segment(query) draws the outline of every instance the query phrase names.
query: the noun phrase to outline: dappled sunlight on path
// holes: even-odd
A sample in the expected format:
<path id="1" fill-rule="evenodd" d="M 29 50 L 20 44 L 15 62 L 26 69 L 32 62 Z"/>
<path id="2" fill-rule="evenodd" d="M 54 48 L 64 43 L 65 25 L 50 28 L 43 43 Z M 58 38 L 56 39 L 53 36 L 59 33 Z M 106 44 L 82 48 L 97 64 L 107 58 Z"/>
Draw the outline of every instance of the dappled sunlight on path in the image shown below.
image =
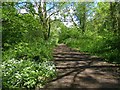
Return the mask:
<path id="1" fill-rule="evenodd" d="M 44 88 L 59 88 L 57 89 L 66 88 L 100 88 L 120 88 L 120 67 L 119 65 L 111 64 L 106 62 L 102 59 L 96 56 L 91 56 L 91 55 L 87 53 L 79 52 L 70 48 L 63 44 L 59 44 L 54 50 L 54 62 L 56 66 L 57 76 L 58 77 L 50 81 L 46 84 Z"/>

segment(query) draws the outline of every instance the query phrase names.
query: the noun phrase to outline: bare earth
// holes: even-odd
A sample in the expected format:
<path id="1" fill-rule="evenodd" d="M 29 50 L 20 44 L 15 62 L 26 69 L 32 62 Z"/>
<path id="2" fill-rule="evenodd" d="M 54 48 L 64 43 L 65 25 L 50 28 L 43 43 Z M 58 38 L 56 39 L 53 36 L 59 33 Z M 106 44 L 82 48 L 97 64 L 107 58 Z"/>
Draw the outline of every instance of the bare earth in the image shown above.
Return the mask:
<path id="1" fill-rule="evenodd" d="M 117 90 L 120 89 L 120 65 L 111 64 L 104 61 L 103 60 L 103 59 L 96 56 L 92 56 L 89 54 L 81 52 L 79 52 L 68 47 L 64 44 L 59 44 L 54 50 L 54 60 L 56 67 L 57 74 L 57 78 L 54 79 L 50 81 L 45 85 L 44 89 L 54 89 L 56 88 L 60 90 L 64 88 L 69 89 L 67 90 L 71 89 L 72 90 L 76 88 L 77 89 L 83 88 L 85 89 L 94 88 L 98 89 L 105 88 L 113 88 L 113 90 Z"/>

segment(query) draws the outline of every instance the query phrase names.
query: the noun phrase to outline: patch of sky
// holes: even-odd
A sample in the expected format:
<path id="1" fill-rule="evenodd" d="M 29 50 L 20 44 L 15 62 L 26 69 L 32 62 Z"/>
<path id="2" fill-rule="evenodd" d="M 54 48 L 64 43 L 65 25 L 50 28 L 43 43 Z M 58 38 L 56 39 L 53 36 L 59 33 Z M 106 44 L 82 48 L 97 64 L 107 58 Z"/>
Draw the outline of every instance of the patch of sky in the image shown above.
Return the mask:
<path id="1" fill-rule="evenodd" d="M 53 2 L 49 2 L 48 4 L 47 2 L 46 9 L 47 10 L 48 10 L 53 7 Z"/>
<path id="2" fill-rule="evenodd" d="M 67 12 L 63 12 L 66 8 L 67 9 L 69 9 L 69 13 L 67 17 L 66 16 L 66 21 L 65 18 L 61 15 L 61 12 L 56 13 L 56 15 L 51 16 L 51 19 L 54 20 L 55 18 L 56 16 L 56 18 L 62 20 L 60 21 L 64 22 L 64 25 L 65 23 L 69 26 L 71 26 L 73 24 L 71 20 L 69 19 L 71 19 L 69 15 L 71 15 L 73 19 L 76 24 L 79 24 L 79 18 L 74 14 L 76 9 L 74 5 L 75 5 L 75 2 L 72 2 L 65 4 L 65 8 L 63 11 L 62 9 L 63 14 L 67 14 Z M 97 4 L 98 0 L 94 0 L 96 1 L 92 3 L 94 4 L 89 6 L 88 4 L 89 8 L 92 8 L 90 9 L 92 10 L 88 9 L 90 10 L 86 13 L 88 14 L 88 19 L 89 19 L 93 18 L 94 14 L 94 11 L 93 13 L 92 9 L 97 6 Z M 46 5 L 46 9 L 48 10 L 54 6 L 54 5 L 58 3 L 59 2 L 47 2 Z M 57 8 L 54 8 L 49 11 L 47 13 L 48 16 L 54 12 L 55 12 Z M 26 13 L 26 10 L 25 9 L 21 9 L 22 14 L 23 13 Z M 23 6 L 26 4 L 24 3 L 20 3 L 19 6 Z M 36 12 L 37 11 L 37 7 L 35 7 Z M 32 3 L 34 0 L 30 0 Z M 27 0 L 23 0 L 21 1 L 25 1 Z M 40 0 L 35 0 L 37 1 L 38 1 Z M 65 20 L 66 22 L 63 21 Z M 92 16 L 91 14 L 92 12 Z"/>

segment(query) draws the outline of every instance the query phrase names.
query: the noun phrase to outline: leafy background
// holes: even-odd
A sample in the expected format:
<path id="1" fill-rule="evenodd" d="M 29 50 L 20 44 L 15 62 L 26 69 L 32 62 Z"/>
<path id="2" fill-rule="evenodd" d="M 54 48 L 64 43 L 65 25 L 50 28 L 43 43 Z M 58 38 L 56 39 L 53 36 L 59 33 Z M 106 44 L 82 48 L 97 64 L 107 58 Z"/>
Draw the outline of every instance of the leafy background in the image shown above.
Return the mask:
<path id="1" fill-rule="evenodd" d="M 51 20 L 50 17 L 47 22 L 45 17 L 41 15 L 35 16 L 36 15 L 32 3 L 27 3 L 25 7 L 29 9 L 29 13 L 25 14 L 20 14 L 16 8 L 17 3 L 11 2 L 4 2 L 3 4 L 2 2 L 2 7 L 0 10 L 2 10 L 2 66 L 1 64 L 2 72 L 2 78 L 3 88 L 28 88 L 43 87 L 47 82 L 48 81 L 56 77 L 56 72 L 55 67 L 53 61 L 53 57 L 52 53 L 53 49 L 57 44 L 62 43 L 67 44 L 68 46 L 84 52 L 88 52 L 92 54 L 100 56 L 106 60 L 107 62 L 116 63 L 120 63 L 120 39 L 119 18 L 120 12 L 119 5 L 120 7 L 119 2 L 110 2 L 112 3 L 106 2 L 100 2 L 96 4 L 91 2 L 92 3 L 83 2 L 85 3 L 74 3 L 75 7 L 75 13 L 71 16 L 76 16 L 78 21 L 79 21 L 79 24 L 75 24 L 74 20 L 73 19 L 74 24 L 72 27 L 68 27 L 62 23 L 60 19 Z M 65 7 L 71 3 L 65 2 L 67 3 L 54 3 L 57 9 L 64 11 L 64 7 Z M 67 18 L 66 17 L 71 14 L 67 13 L 67 15 L 66 16 L 64 12 L 62 12 L 61 17 Z M 40 20 L 44 20 L 44 24 L 40 22 L 42 21 Z M 45 36 L 50 33 L 50 36 Z M 40 15 L 40 10 L 39 13 Z"/>

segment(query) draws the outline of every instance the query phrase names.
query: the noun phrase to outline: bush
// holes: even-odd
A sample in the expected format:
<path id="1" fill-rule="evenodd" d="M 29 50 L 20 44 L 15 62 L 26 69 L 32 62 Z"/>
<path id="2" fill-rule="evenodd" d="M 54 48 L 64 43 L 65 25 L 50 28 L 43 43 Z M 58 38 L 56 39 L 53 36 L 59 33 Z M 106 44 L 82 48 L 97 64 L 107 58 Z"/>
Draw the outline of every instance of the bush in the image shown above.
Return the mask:
<path id="1" fill-rule="evenodd" d="M 41 87 L 45 84 L 47 80 L 52 79 L 54 76 L 55 78 L 55 67 L 53 63 L 49 62 L 37 63 L 33 61 L 25 60 L 17 60 L 13 58 L 12 59 L 4 61 L 3 62 L 1 68 L 2 66 L 3 72 L 3 88 L 35 88 L 37 86 Z"/>
<path id="2" fill-rule="evenodd" d="M 6 2 L 2 3 L 2 26 L 2 37 L 3 35 L 2 42 L 2 47 L 3 53 L 2 51 L 2 56 L 3 62 L 2 60 L 3 79 L 3 88 L 24 88 L 22 87 L 29 88 L 34 88 L 37 86 L 42 87 L 46 82 L 48 80 L 54 77 L 55 77 L 55 73 L 54 64 L 49 60 L 52 60 L 52 50 L 54 46 L 55 45 L 53 41 L 49 40 L 50 41 L 45 41 L 43 35 L 43 31 L 42 31 L 40 23 L 38 17 L 33 17 L 32 14 L 19 14 L 17 11 L 16 6 L 15 8 L 16 3 L 12 2 Z"/>
<path id="3" fill-rule="evenodd" d="M 120 37 L 116 35 L 112 32 L 110 32 L 106 31 L 106 30 L 99 33 L 98 32 L 94 32 L 89 30 L 87 31 L 83 34 L 80 33 L 82 32 L 75 30 L 77 29 L 72 28 L 74 29 L 69 30 L 68 32 L 67 28 L 64 32 L 65 33 L 61 33 L 64 34 L 60 36 L 62 36 L 61 42 L 67 44 L 67 45 L 80 51 L 88 52 L 92 54 L 95 54 L 104 58 L 105 58 L 105 60 L 109 62 L 120 63 L 119 57 L 120 55 L 120 47 L 119 45 L 120 41 Z"/>
<path id="4" fill-rule="evenodd" d="M 42 87 L 48 80 L 54 78 L 56 73 L 55 70 L 54 63 L 51 61 L 49 60 L 52 60 L 52 51 L 54 46 L 53 42 L 45 41 L 41 38 L 39 42 L 38 41 L 28 42 L 21 42 L 17 44 L 13 47 L 9 48 L 9 49 L 4 51 L 3 54 L 3 60 L 2 64 L 3 74 L 3 88 L 22 88 L 35 88 L 37 86 Z"/>

